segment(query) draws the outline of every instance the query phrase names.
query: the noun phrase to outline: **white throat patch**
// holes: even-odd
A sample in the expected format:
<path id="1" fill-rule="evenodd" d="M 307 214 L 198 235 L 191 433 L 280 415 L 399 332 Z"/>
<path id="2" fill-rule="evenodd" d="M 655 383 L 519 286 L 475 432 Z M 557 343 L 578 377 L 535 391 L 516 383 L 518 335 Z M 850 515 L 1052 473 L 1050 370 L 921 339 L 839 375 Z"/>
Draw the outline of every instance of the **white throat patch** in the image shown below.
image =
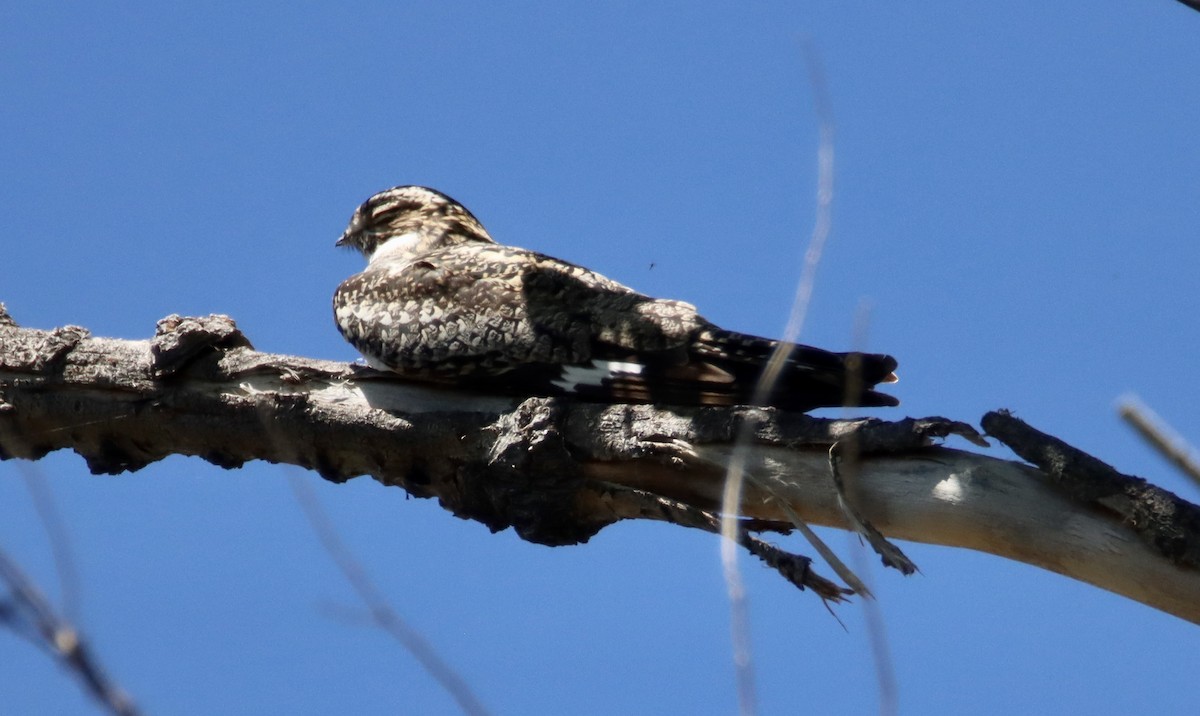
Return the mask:
<path id="1" fill-rule="evenodd" d="M 389 238 L 378 247 L 368 258 L 368 263 L 373 264 L 378 261 L 407 260 L 411 255 L 414 248 L 421 239 L 421 233 L 413 231 Z"/>

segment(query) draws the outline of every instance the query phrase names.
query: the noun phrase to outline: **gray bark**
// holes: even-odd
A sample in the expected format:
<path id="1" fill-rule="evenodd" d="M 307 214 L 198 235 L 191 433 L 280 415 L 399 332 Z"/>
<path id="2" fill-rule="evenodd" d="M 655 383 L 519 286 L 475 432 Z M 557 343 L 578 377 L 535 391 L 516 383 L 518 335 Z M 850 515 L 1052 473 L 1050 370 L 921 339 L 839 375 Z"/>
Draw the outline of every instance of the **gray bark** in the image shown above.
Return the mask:
<path id="1" fill-rule="evenodd" d="M 728 466 L 742 464 L 747 477 L 740 509 L 739 542 L 794 583 L 835 601 L 848 592 L 813 574 L 806 559 L 781 551 L 753 535 L 766 531 L 790 531 L 794 520 L 881 533 L 889 537 L 974 549 L 1041 566 L 1200 624 L 1200 573 L 1197 569 L 1200 520 L 1196 507 L 1100 463 L 1000 412 L 985 416 L 985 427 L 1044 469 L 935 445 L 951 433 L 981 442 L 969 426 L 938 418 L 889 422 L 867 419 L 829 420 L 759 408 L 669 408 L 647 405 L 597 405 L 559 399 L 488 396 L 414 384 L 348 364 L 256 352 L 228 317 L 164 318 L 153 340 L 96 339 L 77 326 L 46 331 L 16 327 L 0 305 L 0 458 L 36 459 L 64 447 L 81 455 L 94 474 L 133 471 L 172 454 L 195 455 L 229 470 L 254 459 L 305 467 L 336 483 L 364 474 L 420 497 L 436 498 L 447 511 L 499 530 L 511 527 L 527 540 L 554 546 L 584 542 L 603 527 L 623 519 L 655 519 L 715 531 Z M 867 534 L 892 566 L 904 566 L 903 554 Z"/>

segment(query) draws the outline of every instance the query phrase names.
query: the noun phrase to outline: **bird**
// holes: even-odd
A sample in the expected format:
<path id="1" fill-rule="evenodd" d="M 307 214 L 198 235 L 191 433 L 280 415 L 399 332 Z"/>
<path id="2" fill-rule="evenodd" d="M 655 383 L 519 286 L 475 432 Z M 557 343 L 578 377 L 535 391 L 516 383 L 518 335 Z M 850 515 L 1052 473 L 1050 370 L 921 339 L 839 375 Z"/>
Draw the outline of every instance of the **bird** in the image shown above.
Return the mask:
<path id="1" fill-rule="evenodd" d="M 589 269 L 537 252 L 497 243 L 468 208 L 441 192 L 421 186 L 398 186 L 374 194 L 357 208 L 336 245 L 359 251 L 367 261 L 367 268 L 342 282 L 333 295 L 334 316 L 340 333 L 365 359 L 368 366 L 411 380 L 485 392 L 530 397 L 569 396 L 586 402 L 650 404 L 681 407 L 747 405 L 802 412 L 824 407 L 882 407 L 898 405 L 898 399 L 875 390 L 877 384 L 894 382 L 897 361 L 889 355 L 854 352 L 839 353 L 726 330 L 706 320 L 687 302 L 649 297 Z M 760 382 L 775 356 L 771 379 Z"/>

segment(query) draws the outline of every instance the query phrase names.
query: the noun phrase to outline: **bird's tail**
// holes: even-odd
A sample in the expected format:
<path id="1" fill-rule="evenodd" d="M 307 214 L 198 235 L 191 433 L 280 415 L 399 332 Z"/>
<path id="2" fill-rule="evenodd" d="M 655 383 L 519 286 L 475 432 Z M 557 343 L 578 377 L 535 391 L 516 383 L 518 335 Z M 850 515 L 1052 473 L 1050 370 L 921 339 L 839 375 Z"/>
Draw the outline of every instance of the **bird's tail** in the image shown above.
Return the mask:
<path id="1" fill-rule="evenodd" d="M 759 405 L 800 412 L 822 407 L 893 406 L 899 403 L 894 397 L 873 390 L 878 383 L 895 382 L 896 360 L 887 355 L 860 353 L 835 353 L 802 345 L 785 343 L 710 327 L 702 331 L 689 345 L 655 353 L 633 353 L 625 349 L 597 344 L 592 358 L 581 364 L 525 364 L 496 375 L 483 375 L 475 379 L 481 389 L 525 395 L 568 395 L 585 400 L 609 403 L 649 403 L 683 406 Z"/>
<path id="2" fill-rule="evenodd" d="M 731 403 L 772 406 L 788 410 L 805 411 L 821 407 L 874 407 L 899 405 L 898 399 L 873 389 L 880 383 L 896 382 L 897 361 L 889 355 L 852 352 L 837 353 L 798 344 L 791 344 L 711 327 L 703 332 L 691 347 L 692 359 L 704 362 L 731 375 L 728 398 Z"/>

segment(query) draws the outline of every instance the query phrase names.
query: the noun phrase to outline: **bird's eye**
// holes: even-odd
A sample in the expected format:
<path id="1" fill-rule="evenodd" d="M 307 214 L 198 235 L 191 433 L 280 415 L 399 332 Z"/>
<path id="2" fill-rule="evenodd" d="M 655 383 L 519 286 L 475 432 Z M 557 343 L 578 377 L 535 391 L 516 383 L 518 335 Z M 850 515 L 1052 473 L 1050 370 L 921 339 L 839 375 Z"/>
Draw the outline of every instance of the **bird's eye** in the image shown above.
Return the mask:
<path id="1" fill-rule="evenodd" d="M 398 215 L 399 211 L 394 207 L 389 207 L 373 212 L 369 217 L 368 221 L 363 223 L 374 226 L 388 223 Z"/>
<path id="2" fill-rule="evenodd" d="M 403 216 L 413 212 L 420 208 L 418 204 L 410 202 L 390 202 L 376 207 L 370 212 L 369 217 L 368 224 L 373 225 L 381 225 L 390 223 Z"/>

